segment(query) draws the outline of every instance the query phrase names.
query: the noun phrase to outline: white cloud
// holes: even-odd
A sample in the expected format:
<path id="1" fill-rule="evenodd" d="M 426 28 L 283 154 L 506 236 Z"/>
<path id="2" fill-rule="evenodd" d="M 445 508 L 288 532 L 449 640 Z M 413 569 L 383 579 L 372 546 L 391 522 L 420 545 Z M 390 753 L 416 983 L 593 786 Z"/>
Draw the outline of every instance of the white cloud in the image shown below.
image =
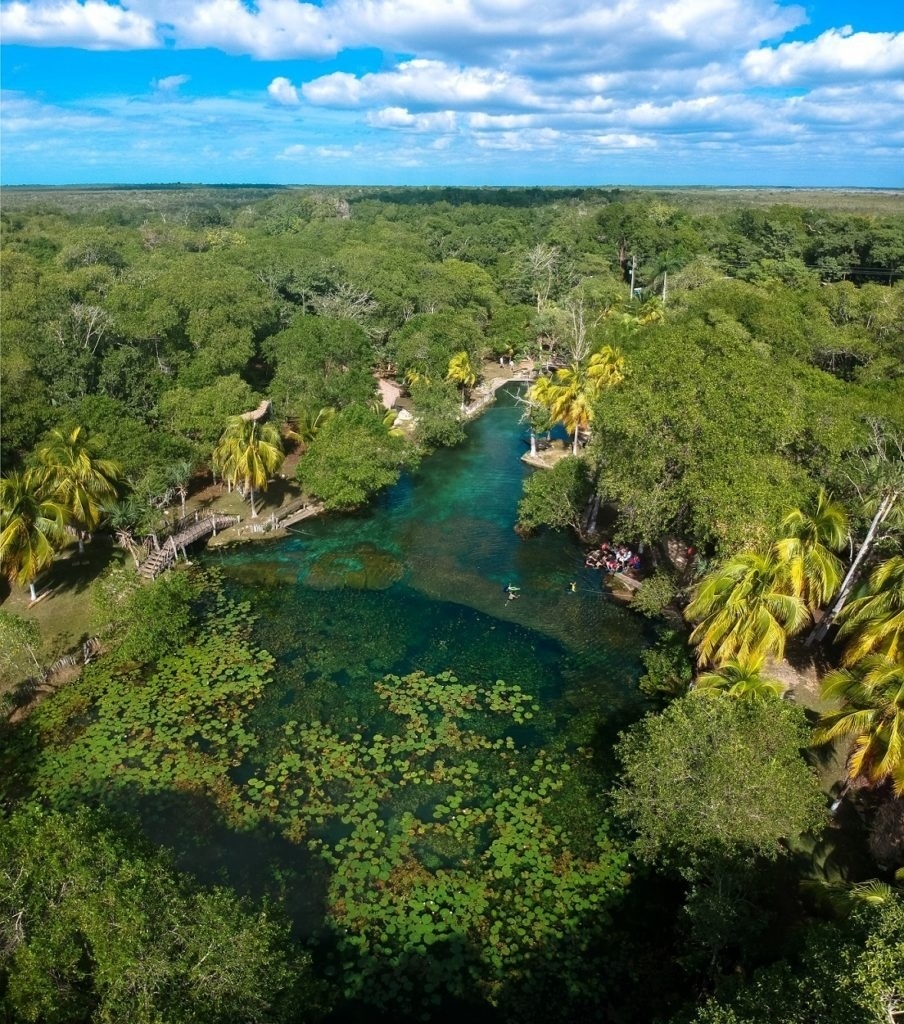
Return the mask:
<path id="1" fill-rule="evenodd" d="M 197 154 L 231 153 L 258 153 L 264 171 L 275 159 L 305 165 L 357 161 L 360 168 L 425 165 L 458 166 L 486 161 L 530 175 L 530 161 L 505 161 L 508 152 L 530 153 L 567 173 L 571 157 L 592 163 L 612 154 L 636 154 L 638 165 L 653 149 L 666 174 L 673 160 L 704 152 L 706 162 L 752 150 L 808 165 L 835 146 L 839 154 L 884 154 L 900 145 L 904 123 L 904 32 L 862 32 L 840 27 L 807 41 L 781 42 L 785 32 L 806 22 L 804 8 L 775 0 L 0 0 L 4 42 L 91 49 L 210 48 L 267 61 L 351 55 L 318 73 L 303 65 L 285 63 L 244 70 L 234 85 L 225 73 L 222 97 L 179 96 L 188 75 L 173 74 L 155 81 L 153 97 L 92 98 L 30 110 L 48 137 L 71 136 L 73 157 L 79 120 L 126 149 L 160 152 L 179 138 Z M 38 140 L 16 105 L 4 109 L 4 127 L 24 153 Z M 383 54 L 381 70 L 349 72 L 349 67 L 378 67 L 373 50 Z M 195 71 L 187 52 L 177 67 Z"/>
<path id="2" fill-rule="evenodd" d="M 319 6 L 294 0 L 259 0 L 252 11 L 239 0 L 204 0 L 186 5 L 187 9 L 171 15 L 175 42 L 179 48 L 197 48 L 214 47 L 232 54 L 250 54 L 259 59 L 271 59 L 295 57 L 322 57 L 335 55 L 343 47 L 334 30 L 342 25 L 331 26 L 327 12 Z"/>
<path id="3" fill-rule="evenodd" d="M 179 48 L 215 48 L 265 59 L 332 56 L 348 48 L 377 47 L 389 54 L 408 53 L 445 61 L 498 67 L 514 72 L 591 70 L 600 63 L 613 67 L 629 68 L 638 54 L 653 54 L 663 67 L 692 53 L 720 54 L 727 48 L 743 52 L 804 22 L 804 9 L 765 0 L 444 0 L 325 0 L 321 3 L 286 0 L 126 0 L 120 4 L 98 0 L 13 0 L 3 6 L 5 40 L 40 45 L 78 45 L 96 49 L 158 47 L 170 42 Z"/>
<path id="4" fill-rule="evenodd" d="M 175 92 L 180 87 L 190 80 L 190 76 L 186 74 L 180 74 L 165 77 L 152 82 L 152 86 L 161 92 L 170 93 Z"/>
<path id="5" fill-rule="evenodd" d="M 339 107 L 357 107 L 367 104 L 416 105 L 450 107 L 465 109 L 490 106 L 527 106 L 539 103 L 527 81 L 502 72 L 481 68 L 456 68 L 439 61 L 418 58 L 401 63 L 394 70 L 363 75 L 359 78 L 344 72 L 336 72 L 313 80 L 302 87 L 303 96 L 312 104 Z"/>
<path id="6" fill-rule="evenodd" d="M 287 106 L 297 105 L 300 103 L 300 99 L 297 88 L 286 78 L 280 76 L 272 80 L 268 86 L 267 91 L 270 96 L 276 103 Z"/>
<path id="7" fill-rule="evenodd" d="M 898 77 L 904 74 L 904 33 L 856 33 L 848 26 L 839 30 L 829 30 L 810 42 L 792 42 L 783 44 L 774 49 L 759 49 L 746 54 L 742 66 L 751 81 L 781 86 L 788 86 L 827 78 L 835 80 L 852 76 L 873 78 Z"/>
<path id="8" fill-rule="evenodd" d="M 160 44 L 153 18 L 101 0 L 88 0 L 84 4 L 73 0 L 50 3 L 27 3 L 15 0 L 1 7 L 3 42 L 8 43 L 77 47 L 92 50 L 127 50 L 157 48 Z"/>
<path id="9" fill-rule="evenodd" d="M 418 114 L 413 114 L 403 107 L 388 107 L 369 112 L 366 119 L 367 123 L 375 127 L 411 129 L 420 132 L 430 132 L 447 133 L 456 130 L 456 114 L 452 111 L 440 111 Z"/>

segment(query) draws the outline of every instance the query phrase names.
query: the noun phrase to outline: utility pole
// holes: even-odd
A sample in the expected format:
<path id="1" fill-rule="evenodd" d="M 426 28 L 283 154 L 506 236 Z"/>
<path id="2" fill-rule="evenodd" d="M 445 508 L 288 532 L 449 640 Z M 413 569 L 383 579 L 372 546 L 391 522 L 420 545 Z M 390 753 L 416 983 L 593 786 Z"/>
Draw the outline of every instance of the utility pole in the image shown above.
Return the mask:
<path id="1" fill-rule="evenodd" d="M 630 298 L 632 302 L 635 296 L 634 293 L 634 289 L 636 265 L 636 255 L 632 255 L 630 287 Z"/>

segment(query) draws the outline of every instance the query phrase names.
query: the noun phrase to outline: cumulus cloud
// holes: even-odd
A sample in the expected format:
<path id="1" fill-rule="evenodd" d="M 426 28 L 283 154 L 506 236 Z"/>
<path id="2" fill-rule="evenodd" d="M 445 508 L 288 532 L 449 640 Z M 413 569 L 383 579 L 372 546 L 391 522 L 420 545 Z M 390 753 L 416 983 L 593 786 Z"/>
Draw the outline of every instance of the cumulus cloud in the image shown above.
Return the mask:
<path id="1" fill-rule="evenodd" d="M 836 30 L 829 30 L 810 42 L 792 42 L 783 44 L 774 49 L 766 48 L 753 51 L 745 56 L 742 67 L 752 81 L 771 85 L 790 86 L 821 80 L 851 77 L 894 78 L 904 75 L 904 33 L 855 33 L 849 26 Z"/>
<path id="2" fill-rule="evenodd" d="M 300 101 L 298 90 L 287 78 L 280 76 L 272 80 L 267 89 L 268 94 L 276 103 L 287 106 L 299 105 Z"/>
<path id="3" fill-rule="evenodd" d="M 72 0 L 49 3 L 28 3 L 16 0 L 1 7 L 4 43 L 77 47 L 92 50 L 128 50 L 154 48 L 160 45 L 154 18 L 101 0 L 87 0 L 83 3 Z"/>
<path id="4" fill-rule="evenodd" d="M 391 71 L 365 74 L 360 78 L 344 72 L 336 72 L 313 80 L 302 87 L 303 94 L 310 103 L 327 106 L 346 107 L 388 103 L 392 105 L 445 106 L 466 109 L 491 106 L 530 106 L 539 103 L 528 82 L 504 72 L 481 68 L 454 67 L 439 61 L 418 58 L 403 62 Z"/>
<path id="5" fill-rule="evenodd" d="M 456 127 L 456 114 L 452 111 L 440 111 L 418 114 L 413 114 L 403 107 L 388 107 L 369 112 L 367 116 L 367 123 L 375 127 L 396 128 L 408 129 L 420 132 L 431 132 L 444 133 L 454 131 Z"/>
<path id="6" fill-rule="evenodd" d="M 222 97 L 180 97 L 178 92 L 189 76 L 175 74 L 155 81 L 154 97 L 128 98 L 104 108 L 95 97 L 82 109 L 135 129 L 151 104 L 160 139 L 193 132 L 245 137 L 242 152 L 254 152 L 254 127 L 271 126 L 274 140 L 267 159 L 301 163 L 361 159 L 361 167 L 413 165 L 433 148 L 449 161 L 505 160 L 506 152 L 530 153 L 566 168 L 571 158 L 592 161 L 609 154 L 690 153 L 786 152 L 808 161 L 833 138 L 840 151 L 875 152 L 899 145 L 904 129 L 904 32 L 864 32 L 841 26 L 809 40 L 784 41 L 788 32 L 806 24 L 806 10 L 785 0 L 185 0 L 0 0 L 4 43 L 91 49 L 214 49 L 269 62 L 249 90 L 230 95 L 227 75 Z M 288 60 L 331 59 L 340 59 L 320 72 Z M 59 117 L 77 115 L 75 103 Z M 15 131 L 29 134 L 14 116 Z"/>
<path id="7" fill-rule="evenodd" d="M 127 0 L 118 3 L 96 0 L 16 0 L 3 6 L 6 41 L 48 45 L 82 45 L 97 49 L 160 46 L 169 41 L 180 48 L 219 48 L 229 53 L 249 54 L 259 59 L 330 56 L 348 48 L 377 47 L 388 53 L 418 54 L 450 62 L 465 61 L 520 70 L 590 67 L 601 58 L 607 64 L 628 66 L 637 52 L 656 53 L 662 63 L 684 59 L 690 52 L 718 54 L 727 47 L 747 49 L 780 36 L 805 21 L 804 9 L 767 0 L 448 0 L 325 0 L 321 3 L 287 0 Z"/>

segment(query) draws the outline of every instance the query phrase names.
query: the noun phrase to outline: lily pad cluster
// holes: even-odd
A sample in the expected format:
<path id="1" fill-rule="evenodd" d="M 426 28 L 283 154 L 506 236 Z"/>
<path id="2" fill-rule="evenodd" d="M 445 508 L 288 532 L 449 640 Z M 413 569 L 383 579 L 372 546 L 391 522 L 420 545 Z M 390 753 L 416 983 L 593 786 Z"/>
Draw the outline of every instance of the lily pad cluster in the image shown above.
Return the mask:
<path id="1" fill-rule="evenodd" d="M 414 1005 L 478 991 L 492 1001 L 504 986 L 533 974 L 537 957 L 559 972 L 570 970 L 579 986 L 581 957 L 606 923 L 605 904 L 626 885 L 625 859 L 601 828 L 597 830 L 592 851 L 577 853 L 565 826 L 550 823 L 546 810 L 567 779 L 571 767 L 545 751 L 521 750 L 512 737 L 477 728 L 493 718 L 519 722 L 540 709 L 518 686 L 498 681 L 486 687 L 460 683 L 453 674 L 388 676 L 374 685 L 395 720 L 395 728 L 375 732 L 362 726 L 344 736 L 324 722 L 286 723 L 284 751 L 248 781 L 249 815 L 269 820 L 321 858 L 331 868 L 326 922 L 347 996 L 389 1006 Z"/>
<path id="2" fill-rule="evenodd" d="M 35 710 L 13 744 L 18 765 L 29 768 L 29 782 L 40 795 L 60 808 L 90 800 L 128 804 L 129 796 L 177 789 L 204 790 L 217 797 L 225 809 L 235 802 L 224 798 L 233 787 L 226 770 L 241 763 L 259 742 L 247 726 L 247 714 L 260 697 L 274 664 L 273 657 L 255 647 L 250 639 L 250 606 L 218 597 L 197 637 L 175 654 L 164 657 L 151 669 L 117 670 L 101 662 L 87 666 L 81 677 Z"/>

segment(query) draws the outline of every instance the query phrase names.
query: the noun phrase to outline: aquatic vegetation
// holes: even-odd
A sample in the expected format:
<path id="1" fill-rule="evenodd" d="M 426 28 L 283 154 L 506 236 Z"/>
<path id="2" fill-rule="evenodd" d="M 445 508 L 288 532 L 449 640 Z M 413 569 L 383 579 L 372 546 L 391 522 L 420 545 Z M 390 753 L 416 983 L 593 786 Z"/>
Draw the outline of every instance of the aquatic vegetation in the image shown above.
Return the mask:
<path id="1" fill-rule="evenodd" d="M 542 749 L 528 752 L 492 725 L 525 721 L 540 708 L 519 686 L 498 680 L 486 686 L 462 683 L 452 672 L 431 676 L 418 672 L 401 677 L 389 675 L 373 686 L 396 721 L 394 729 L 381 732 L 361 727 L 344 736 L 325 722 L 286 722 L 284 751 L 248 781 L 245 814 L 252 820 L 270 820 L 332 867 L 325 929 L 332 935 L 346 995 L 393 1006 L 472 992 L 475 986 L 491 1001 L 503 986 L 535 972 L 536 956 L 580 989 L 582 957 L 606 925 L 605 905 L 626 886 L 625 857 L 609 840 L 602 818 L 594 826 L 593 850 L 578 852 L 567 827 L 550 821 L 546 810 L 573 768 Z"/>
<path id="2" fill-rule="evenodd" d="M 197 636 L 176 653 L 166 656 L 145 672 L 120 670 L 103 662 L 87 666 L 81 678 L 38 707 L 7 748 L 11 763 L 7 786 L 25 783 L 23 765 L 28 767 L 27 784 L 54 806 L 65 807 L 92 801 L 129 805 L 129 794 L 152 793 L 170 789 L 203 789 L 222 796 L 231 787 L 224 770 L 241 762 L 259 741 L 247 728 L 246 716 L 259 698 L 273 668 L 273 658 L 250 643 L 250 605 L 217 597 Z"/>
<path id="3" fill-rule="evenodd" d="M 306 578 L 307 585 L 315 589 L 335 589 L 345 587 L 372 590 L 385 590 L 401 579 L 405 570 L 404 563 L 388 552 L 368 543 L 357 544 L 351 551 L 335 550 L 325 552 L 311 565 Z"/>

